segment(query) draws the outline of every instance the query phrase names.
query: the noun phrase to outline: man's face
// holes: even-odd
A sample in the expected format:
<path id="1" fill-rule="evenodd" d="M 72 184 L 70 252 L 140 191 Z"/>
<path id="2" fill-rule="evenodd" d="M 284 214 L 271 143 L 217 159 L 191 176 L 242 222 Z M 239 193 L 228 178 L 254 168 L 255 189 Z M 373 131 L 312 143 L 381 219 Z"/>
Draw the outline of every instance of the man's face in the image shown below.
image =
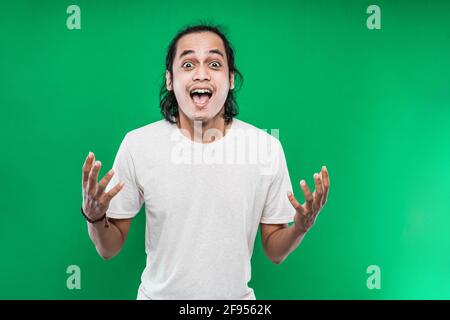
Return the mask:
<path id="1" fill-rule="evenodd" d="M 234 89 L 234 74 L 230 73 L 223 41 L 219 36 L 211 32 L 202 32 L 198 33 L 192 33 L 184 36 L 178 40 L 177 47 L 173 64 L 173 79 L 168 71 L 166 71 L 166 85 L 168 90 L 173 90 L 179 106 L 180 111 L 186 115 L 190 120 L 206 122 L 214 117 L 222 110 L 230 89 Z"/>

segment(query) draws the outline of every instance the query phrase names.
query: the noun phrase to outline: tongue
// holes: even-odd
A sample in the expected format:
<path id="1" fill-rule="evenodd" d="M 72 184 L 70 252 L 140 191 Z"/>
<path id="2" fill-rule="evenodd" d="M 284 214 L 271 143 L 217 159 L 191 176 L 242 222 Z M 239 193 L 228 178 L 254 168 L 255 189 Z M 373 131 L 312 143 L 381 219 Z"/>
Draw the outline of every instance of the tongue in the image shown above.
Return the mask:
<path id="1" fill-rule="evenodd" d="M 195 104 L 199 104 L 202 105 L 206 104 L 209 100 L 209 96 L 207 94 L 203 94 L 199 95 L 195 94 L 193 97 L 193 100 Z"/>

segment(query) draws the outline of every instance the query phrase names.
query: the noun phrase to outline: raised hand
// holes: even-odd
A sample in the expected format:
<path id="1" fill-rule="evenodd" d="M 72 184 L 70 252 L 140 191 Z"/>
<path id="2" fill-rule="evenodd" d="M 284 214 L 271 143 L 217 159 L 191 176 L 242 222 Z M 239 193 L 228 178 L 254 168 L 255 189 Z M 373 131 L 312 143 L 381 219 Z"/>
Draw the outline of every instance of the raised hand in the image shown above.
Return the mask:
<path id="1" fill-rule="evenodd" d="M 104 191 L 114 174 L 113 169 L 112 169 L 103 177 L 99 183 L 97 183 L 98 175 L 101 165 L 101 161 L 95 161 L 95 157 L 93 153 L 89 152 L 82 169 L 82 189 L 83 201 L 82 208 L 87 217 L 93 220 L 96 220 L 102 217 L 106 212 L 109 206 L 111 199 L 120 192 L 125 183 L 121 182 L 117 183 L 114 187 L 107 192 Z"/>
<path id="2" fill-rule="evenodd" d="M 300 180 L 300 186 L 303 192 L 305 199 L 305 203 L 300 204 L 291 192 L 288 195 L 289 200 L 296 211 L 294 219 L 294 227 L 298 229 L 302 233 L 306 233 L 314 224 L 320 211 L 326 203 L 330 184 L 328 172 L 324 165 L 321 170 L 320 174 L 314 173 L 315 189 L 313 194 L 304 180 Z"/>

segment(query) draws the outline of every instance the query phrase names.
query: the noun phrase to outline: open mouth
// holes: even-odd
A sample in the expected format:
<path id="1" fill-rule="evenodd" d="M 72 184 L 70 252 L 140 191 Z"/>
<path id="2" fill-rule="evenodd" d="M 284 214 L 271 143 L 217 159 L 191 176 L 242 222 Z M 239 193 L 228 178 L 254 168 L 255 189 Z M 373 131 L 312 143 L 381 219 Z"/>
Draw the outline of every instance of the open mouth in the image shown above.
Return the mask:
<path id="1" fill-rule="evenodd" d="M 191 98 L 196 105 L 199 106 L 205 106 L 209 101 L 212 95 L 212 90 L 211 90 L 207 88 L 197 88 L 191 90 L 190 93 Z"/>

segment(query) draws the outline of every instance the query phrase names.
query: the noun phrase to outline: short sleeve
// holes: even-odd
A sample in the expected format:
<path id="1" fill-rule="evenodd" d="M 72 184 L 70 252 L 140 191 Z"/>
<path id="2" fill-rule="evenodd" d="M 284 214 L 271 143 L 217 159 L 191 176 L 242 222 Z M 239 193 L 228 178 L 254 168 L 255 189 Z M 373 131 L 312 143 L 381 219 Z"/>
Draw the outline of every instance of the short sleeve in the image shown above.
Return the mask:
<path id="1" fill-rule="evenodd" d="M 287 194 L 292 191 L 292 186 L 289 174 L 283 149 L 280 142 L 276 139 L 276 144 L 275 153 L 273 157 L 275 171 L 274 171 L 272 180 L 269 186 L 265 203 L 262 215 L 260 222 L 267 224 L 282 224 L 292 222 L 294 221 L 295 210 L 289 200 Z"/>
<path id="2" fill-rule="evenodd" d="M 143 194 L 138 185 L 136 177 L 136 170 L 134 164 L 132 155 L 129 149 L 129 137 L 127 134 L 121 143 L 121 144 L 115 158 L 113 166 L 114 174 L 110 182 L 106 188 L 107 192 L 118 183 L 121 181 L 124 182 L 124 186 L 120 192 L 111 200 L 107 212 L 107 216 L 111 218 L 121 219 L 132 218 L 137 215 L 144 201 L 143 198 Z"/>

